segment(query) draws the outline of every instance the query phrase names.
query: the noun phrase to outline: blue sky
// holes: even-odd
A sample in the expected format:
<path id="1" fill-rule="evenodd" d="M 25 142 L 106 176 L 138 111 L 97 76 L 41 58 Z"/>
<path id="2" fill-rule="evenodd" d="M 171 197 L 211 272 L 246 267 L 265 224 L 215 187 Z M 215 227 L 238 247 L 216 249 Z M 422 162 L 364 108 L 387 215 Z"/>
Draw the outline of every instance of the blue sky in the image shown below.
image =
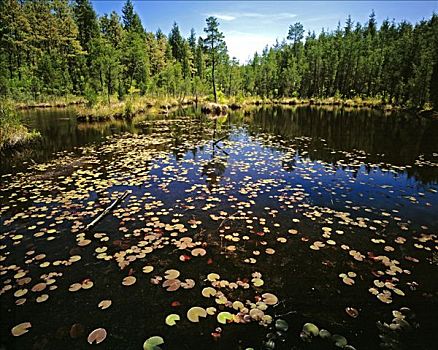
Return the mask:
<path id="1" fill-rule="evenodd" d="M 149 31 L 156 31 L 159 27 L 164 33 L 168 34 L 175 20 L 184 36 L 188 36 L 192 27 L 196 30 L 198 35 L 202 35 L 206 16 L 215 15 L 219 20 L 221 29 L 224 33 L 230 55 L 237 57 L 242 63 L 252 56 L 255 51 L 261 51 L 265 46 L 274 44 L 277 38 L 281 41 L 287 34 L 289 25 L 298 22 L 302 23 L 306 31 L 310 30 L 319 33 L 323 27 L 332 30 L 336 28 L 338 21 L 343 25 L 349 13 L 354 21 L 366 22 L 373 8 L 379 25 L 385 18 L 394 19 L 398 22 L 404 20 L 414 23 L 424 18 L 429 18 L 434 11 L 438 14 L 438 0 L 432 1 L 137 1 L 133 0 L 136 12 L 140 15 L 144 27 Z M 114 10 L 120 14 L 124 1 L 93 0 L 93 5 L 99 15 L 110 12 Z"/>

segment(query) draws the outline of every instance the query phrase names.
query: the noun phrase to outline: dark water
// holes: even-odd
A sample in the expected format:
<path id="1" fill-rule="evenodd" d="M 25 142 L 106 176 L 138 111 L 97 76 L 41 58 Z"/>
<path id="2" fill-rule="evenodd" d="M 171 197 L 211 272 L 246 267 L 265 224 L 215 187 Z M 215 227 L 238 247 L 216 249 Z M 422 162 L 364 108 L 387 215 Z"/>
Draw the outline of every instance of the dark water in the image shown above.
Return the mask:
<path id="1" fill-rule="evenodd" d="M 153 335 L 164 337 L 163 349 L 336 349 L 333 338 L 299 336 L 307 321 L 346 338 L 349 345 L 357 349 L 377 349 L 383 345 L 395 349 L 433 349 L 436 343 L 438 231 L 438 123 L 402 114 L 385 115 L 378 111 L 308 108 L 258 109 L 246 114 L 238 111 L 214 121 L 187 109 L 166 117 L 141 117 L 133 121 L 104 124 L 77 125 L 70 111 L 31 111 L 25 117 L 28 124 L 41 131 L 43 137 L 40 146 L 2 157 L 0 194 L 1 344 L 7 349 L 84 349 L 96 346 L 87 344 L 87 335 L 96 328 L 106 328 L 107 338 L 98 346 L 103 349 L 141 349 L 144 341 Z M 84 227 L 126 189 L 130 193 L 118 208 L 87 232 Z M 192 324 L 185 313 L 194 307 L 216 307 L 216 313 Z M 178 290 L 169 292 L 155 276 L 164 277 L 170 268 L 181 272 L 172 283 Z M 246 311 L 234 309 L 232 303 L 238 300 L 249 310 L 259 307 L 262 317 L 245 317 Z M 32 323 L 28 333 L 13 338 L 11 328 L 23 322 Z M 217 313 L 226 311 L 238 316 L 229 324 L 218 324 Z M 69 291 L 72 284 L 91 280 L 91 288 Z M 263 304 L 264 293 L 272 293 L 279 299 L 275 305 Z M 171 327 L 164 323 L 168 314 L 178 314 L 181 320 Z M 204 287 L 215 287 L 216 297 L 204 298 L 201 293 Z M 210 273 L 219 273 L 222 286 L 206 278 Z M 112 300 L 110 308 L 101 311 L 97 305 L 103 300 Z M 274 329 L 278 318 L 287 322 L 288 329 Z M 129 275 L 137 280 L 129 287 L 121 283 Z M 353 318 L 344 310 L 349 307 L 359 314 Z M 39 282 L 44 282 L 42 291 L 32 291 Z M 153 266 L 153 272 L 143 273 L 143 266 Z M 196 284 L 191 288 L 183 282 L 189 278 Z M 380 322 L 393 323 L 392 328 L 376 325 Z M 186 248 L 181 242 L 193 241 Z M 213 144 L 212 136 L 222 141 Z"/>

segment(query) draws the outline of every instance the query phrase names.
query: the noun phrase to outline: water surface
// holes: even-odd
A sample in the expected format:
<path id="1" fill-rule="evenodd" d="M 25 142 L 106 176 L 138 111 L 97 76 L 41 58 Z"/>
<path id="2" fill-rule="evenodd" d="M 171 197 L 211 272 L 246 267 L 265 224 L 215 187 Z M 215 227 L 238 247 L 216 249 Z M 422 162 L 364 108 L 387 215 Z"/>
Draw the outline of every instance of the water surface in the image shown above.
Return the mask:
<path id="1" fill-rule="evenodd" d="M 5 349 L 84 349 L 93 347 L 87 343 L 87 335 L 96 328 L 105 328 L 108 335 L 100 347 L 107 349 L 141 349 L 144 340 L 155 335 L 164 337 L 163 349 L 274 349 L 336 349 L 333 340 L 299 336 L 305 322 L 344 336 L 355 349 L 377 349 L 382 342 L 395 348 L 431 349 L 436 341 L 435 326 L 437 307 L 437 276 L 438 124 L 404 114 L 385 115 L 380 111 L 306 107 L 257 109 L 248 114 L 238 111 L 215 121 L 189 110 L 162 117 L 144 116 L 133 121 L 90 125 L 77 124 L 69 110 L 28 112 L 26 122 L 42 132 L 43 140 L 39 148 L 2 158 L 1 205 L 1 340 Z M 125 190 L 130 193 L 120 206 L 88 232 L 84 227 Z M 194 306 L 216 308 L 216 313 L 194 323 L 187 320 L 186 312 Z M 400 308 L 409 325 L 392 331 L 376 325 L 377 321 L 390 323 Z M 33 324 L 28 333 L 13 338 L 9 330 L 23 321 Z M 218 324 L 217 313 L 226 311 L 236 316 L 233 323 Z M 246 311 L 232 305 L 239 300 L 249 310 L 258 308 L 257 317 L 245 317 Z M 164 323 L 168 314 L 178 314 L 181 320 L 171 327 Z M 274 324 L 280 318 L 289 324 L 287 331 L 276 331 Z M 167 291 L 162 282 L 172 275 L 174 291 Z M 278 303 L 265 305 L 267 292 L 276 295 Z M 216 297 L 201 296 L 205 287 L 214 287 Z M 111 306 L 103 311 L 97 305 L 103 300 L 111 300 Z M 130 275 L 137 279 L 130 287 L 123 284 Z M 345 311 L 347 307 L 358 311 L 355 319 Z"/>

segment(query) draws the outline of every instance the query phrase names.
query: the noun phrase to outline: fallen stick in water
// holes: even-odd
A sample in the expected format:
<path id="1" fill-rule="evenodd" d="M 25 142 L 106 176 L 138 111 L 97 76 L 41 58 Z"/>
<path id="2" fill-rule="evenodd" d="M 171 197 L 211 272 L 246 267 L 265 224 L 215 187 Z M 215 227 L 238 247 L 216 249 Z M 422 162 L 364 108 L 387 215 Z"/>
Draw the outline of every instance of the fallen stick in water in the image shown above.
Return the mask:
<path id="1" fill-rule="evenodd" d="M 215 140 L 214 140 L 213 144 L 215 145 L 220 142 L 227 138 L 229 136 L 227 135 L 224 136 L 219 139 Z"/>
<path id="2" fill-rule="evenodd" d="M 120 202 L 126 198 L 129 193 L 129 191 L 127 190 L 120 196 L 97 217 L 89 224 L 86 226 L 85 231 L 87 231 L 89 230 L 96 225 L 99 221 L 103 219 L 103 217 L 113 210 Z"/>

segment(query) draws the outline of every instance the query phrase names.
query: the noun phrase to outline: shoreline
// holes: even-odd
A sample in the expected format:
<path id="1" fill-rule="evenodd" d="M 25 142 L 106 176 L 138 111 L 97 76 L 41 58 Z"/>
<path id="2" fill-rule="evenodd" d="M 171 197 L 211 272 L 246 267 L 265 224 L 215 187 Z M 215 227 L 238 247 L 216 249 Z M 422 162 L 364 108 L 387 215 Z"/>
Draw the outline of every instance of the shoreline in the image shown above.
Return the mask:
<path id="1" fill-rule="evenodd" d="M 183 98 L 181 101 L 174 98 L 164 98 L 140 97 L 137 98 L 114 102 L 109 104 L 98 104 L 91 107 L 82 105 L 75 107 L 77 121 L 81 123 L 88 122 L 96 122 L 123 119 L 131 119 L 138 115 L 148 112 L 149 113 L 159 115 L 165 115 L 179 108 L 183 108 L 196 103 L 196 100 L 192 98 Z"/>
<path id="2" fill-rule="evenodd" d="M 17 110 L 41 109 L 50 108 L 65 108 L 71 106 L 83 105 L 87 102 L 83 97 L 77 96 L 68 96 L 64 98 L 56 98 L 52 99 L 48 98 L 47 100 L 39 101 L 32 101 L 28 102 L 14 101 L 12 102 Z"/>
<path id="3" fill-rule="evenodd" d="M 22 147 L 26 147 L 32 144 L 38 140 L 41 136 L 40 132 L 33 130 L 29 131 L 24 125 L 20 125 L 16 127 L 7 130 L 7 136 L 2 136 L 3 132 L 4 131 L 0 130 L 0 152 L 17 149 Z"/>
<path id="4" fill-rule="evenodd" d="M 56 108 L 64 108 L 71 107 L 75 108 L 78 122 L 91 122 L 108 121 L 114 119 L 131 119 L 136 116 L 145 113 L 160 115 L 165 115 L 176 109 L 198 104 L 204 114 L 224 114 L 231 110 L 244 109 L 251 106 L 336 106 L 342 108 L 368 108 L 382 110 L 386 112 L 399 111 L 406 112 L 429 119 L 438 120 L 438 112 L 430 109 L 421 110 L 399 106 L 387 103 L 379 99 L 366 99 L 358 98 L 345 99 L 333 97 L 325 98 L 263 98 L 258 96 L 245 98 L 227 97 L 219 99 L 218 103 L 211 102 L 207 96 L 196 98 L 192 96 L 185 97 L 181 100 L 170 97 L 160 97 L 142 96 L 128 98 L 122 101 L 113 101 L 109 104 L 101 102 L 93 106 L 87 106 L 86 100 L 82 97 L 71 97 L 56 99 L 51 101 L 26 103 L 20 102 L 14 102 L 15 108 L 19 110 Z"/>
<path id="5" fill-rule="evenodd" d="M 18 148 L 26 145 L 34 141 L 41 136 L 40 133 L 34 130 L 30 130 L 23 124 L 19 115 L 13 103 L 6 101 L 0 101 L 0 151 Z"/>

